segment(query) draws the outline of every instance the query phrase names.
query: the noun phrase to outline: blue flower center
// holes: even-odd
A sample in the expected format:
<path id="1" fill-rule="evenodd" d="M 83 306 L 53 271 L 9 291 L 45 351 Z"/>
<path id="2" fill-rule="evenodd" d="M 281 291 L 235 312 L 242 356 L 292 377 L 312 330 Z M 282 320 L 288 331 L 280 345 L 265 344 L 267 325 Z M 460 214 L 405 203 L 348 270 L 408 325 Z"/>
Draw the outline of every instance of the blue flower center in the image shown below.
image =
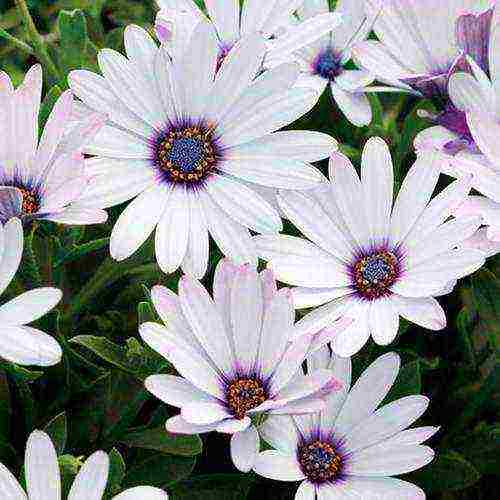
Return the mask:
<path id="1" fill-rule="evenodd" d="M 361 297 L 368 300 L 372 300 L 392 294 L 390 288 L 396 281 L 400 274 L 400 264 L 399 260 L 394 253 L 384 250 L 365 255 L 359 258 L 354 265 L 352 269 L 353 283 L 354 287 Z"/>
<path id="2" fill-rule="evenodd" d="M 245 417 L 246 413 L 266 401 L 267 395 L 264 385 L 258 378 L 239 378 L 232 382 L 228 387 L 226 393 L 228 407 L 233 413 L 235 418 L 242 419 Z"/>
<path id="3" fill-rule="evenodd" d="M 204 150 L 202 141 L 194 138 L 180 138 L 174 140 L 167 157 L 174 165 L 184 172 L 191 172 L 195 169 L 199 162 L 203 157 Z"/>
<path id="4" fill-rule="evenodd" d="M 361 272 L 363 279 L 367 281 L 372 284 L 375 284 L 383 280 L 385 280 L 391 271 L 391 266 L 383 257 L 379 256 L 373 256 L 375 257 L 369 258 L 365 266 Z"/>
<path id="5" fill-rule="evenodd" d="M 342 463 L 342 457 L 337 453 L 333 444 L 327 441 L 316 440 L 308 443 L 301 446 L 298 451 L 298 459 L 303 472 L 311 483 L 316 484 L 320 484 L 325 482 L 334 480 L 340 474 Z"/>
<path id="6" fill-rule="evenodd" d="M 339 57 L 330 49 L 328 49 L 320 53 L 313 64 L 314 73 L 330 81 L 332 81 L 341 74 L 342 70 Z"/>

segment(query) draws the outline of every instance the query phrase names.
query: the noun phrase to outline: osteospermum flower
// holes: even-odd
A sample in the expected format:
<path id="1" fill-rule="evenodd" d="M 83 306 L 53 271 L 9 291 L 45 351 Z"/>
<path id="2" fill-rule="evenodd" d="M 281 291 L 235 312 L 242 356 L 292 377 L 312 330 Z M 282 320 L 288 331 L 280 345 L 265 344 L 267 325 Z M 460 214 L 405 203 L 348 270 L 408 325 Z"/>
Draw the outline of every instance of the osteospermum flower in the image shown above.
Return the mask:
<path id="1" fill-rule="evenodd" d="M 278 212 L 247 184 L 254 184 L 276 188 L 309 189 L 324 181 L 321 173 L 307 162 L 323 159 L 336 147 L 335 141 L 325 134 L 305 131 L 272 132 L 292 122 L 314 106 L 317 96 L 311 89 L 291 89 L 298 76 L 298 68 L 292 64 L 284 65 L 253 80 L 260 68 L 265 51 L 265 42 L 257 35 L 251 35 L 237 43 L 216 74 L 218 42 L 210 23 L 199 22 L 184 53 L 171 61 L 164 48 L 158 49 L 147 33 L 139 27 L 127 27 L 125 37 L 128 59 L 113 50 L 105 49 L 99 53 L 99 63 L 104 77 L 85 71 L 73 71 L 68 78 L 76 95 L 89 107 L 106 111 L 110 121 L 85 151 L 98 156 L 87 163 L 87 173 L 93 176 L 93 184 L 86 190 L 85 201 L 94 206 L 108 207 L 136 197 L 120 216 L 111 234 L 110 253 L 117 261 L 127 258 L 146 240 L 156 227 L 156 256 L 160 266 L 167 274 L 182 266 L 185 271 L 200 277 L 205 274 L 208 258 L 208 236 L 209 232 L 225 255 L 238 262 L 256 262 L 255 248 L 248 229 L 258 232 L 278 232 L 282 226 Z"/>
<path id="2" fill-rule="evenodd" d="M 44 287 L 28 291 L 5 303 L 0 306 L 0 357 L 17 364 L 24 365 L 50 366 L 56 364 L 61 360 L 62 352 L 58 343 L 48 334 L 27 325 L 41 317 L 57 305 L 62 296 L 61 290 L 54 288 Z M 4 225 L 0 225 L 0 294 L 4 292 L 14 277 L 19 266 L 23 252 L 23 229 L 19 219 L 12 219 Z"/>
<path id="3" fill-rule="evenodd" d="M 61 482 L 57 454 L 51 439 L 46 433 L 37 430 L 32 432 L 28 439 L 25 456 L 25 474 L 27 490 L 27 495 L 12 474 L 4 465 L 0 463 L 0 490 L 4 499 L 13 500 L 61 500 Z M 68 496 L 68 500 L 101 500 L 105 491 L 109 470 L 109 457 L 104 451 L 97 451 L 86 460 L 79 471 L 73 483 Z M 131 488 L 113 497 L 113 500 L 168 500 L 168 495 L 160 489 L 146 486 Z"/>
<path id="4" fill-rule="evenodd" d="M 447 221 L 452 212 L 465 198 L 470 188 L 470 180 L 459 180 L 430 201 L 439 176 L 438 159 L 430 153 L 420 158 L 408 172 L 393 207 L 393 166 L 387 145 L 379 138 L 371 138 L 366 145 L 362 155 L 361 181 L 349 160 L 341 154 L 332 155 L 330 163 L 330 184 L 309 193 L 279 193 L 279 204 L 284 213 L 311 241 L 284 235 L 264 235 L 255 237 L 259 253 L 280 281 L 298 286 L 292 290 L 296 309 L 325 305 L 306 315 L 296 324 L 297 336 L 324 328 L 341 314 L 357 320 L 342 332 L 331 332 L 332 350 L 343 357 L 358 352 L 371 335 L 377 344 L 386 345 L 393 341 L 398 331 L 399 316 L 431 330 L 443 329 L 446 324 L 445 314 L 435 297 L 449 292 L 458 279 L 478 269 L 484 262 L 484 255 L 476 250 L 456 248 L 476 231 L 480 224 L 478 216 Z M 326 342 L 329 336 L 321 334 Z"/>
<path id="5" fill-rule="evenodd" d="M 379 2 L 372 0 L 355 2 L 348 0 L 344 0 L 337 3 L 335 12 L 339 14 L 341 21 L 332 32 L 324 35 L 319 39 L 295 51 L 292 56 L 301 64 L 301 76 L 297 84 L 316 89 L 320 95 L 328 85 L 334 100 L 345 115 L 354 125 L 361 126 L 369 124 L 372 118 L 372 114 L 370 104 L 364 91 L 365 87 L 373 82 L 373 78 L 366 70 L 354 69 L 347 69 L 351 59 L 352 48 L 355 44 L 367 37 L 380 10 Z M 329 12 L 328 0 L 316 0 L 311 2 L 306 1 L 298 11 L 299 24 L 324 15 Z M 292 54 L 277 50 L 282 42 L 279 38 L 269 42 L 270 51 L 266 60 L 267 66 L 272 67 L 286 58 L 290 59 Z"/>
<path id="6" fill-rule="evenodd" d="M 70 91 L 64 92 L 57 101 L 48 119 L 40 141 L 38 139 L 38 122 L 42 85 L 42 70 L 40 65 L 35 65 L 27 72 L 23 83 L 15 90 L 9 77 L 5 72 L 0 72 L 0 220 L 3 224 L 12 217 L 19 217 L 23 222 L 38 218 L 66 224 L 90 224 L 104 222 L 107 218 L 106 211 L 79 205 L 78 200 L 89 180 L 84 172 L 84 159 L 81 150 L 85 142 L 91 138 L 104 123 L 104 119 L 100 113 L 90 114 L 69 131 L 69 127 L 72 120 L 73 97 Z"/>
<path id="7" fill-rule="evenodd" d="M 240 0 L 205 0 L 206 9 L 216 31 L 218 43 L 218 62 L 219 66 L 237 41 L 251 34 L 259 33 L 266 39 L 279 39 L 277 43 L 269 47 L 274 57 L 284 58 L 291 52 L 317 40 L 337 26 L 342 18 L 338 15 L 329 13 L 328 9 L 302 23 L 297 23 L 294 14 L 304 0 L 245 0 L 240 8 Z M 180 52 L 184 51 L 197 24 L 208 19 L 193 0 L 157 0 L 160 8 L 156 21 L 156 31 L 159 39 L 173 52 Z"/>
<path id="8" fill-rule="evenodd" d="M 319 371 L 313 376 L 295 377 L 309 349 L 311 339 L 304 337 L 293 345 L 289 345 L 288 338 L 294 323 L 294 312 L 289 291 L 285 289 L 277 291 L 273 275 L 268 271 L 259 274 L 248 265 L 236 266 L 224 260 L 217 266 L 214 282 L 214 301 L 199 282 L 187 276 L 181 278 L 178 296 L 164 287 L 156 286 L 152 291 L 152 299 L 156 309 L 166 326 L 150 322 L 140 325 L 141 338 L 152 348 L 168 359 L 181 376 L 154 375 L 147 378 L 145 384 L 147 389 L 166 403 L 181 408 L 181 414 L 167 420 L 166 429 L 175 433 L 194 434 L 215 431 L 231 434 L 231 454 L 234 464 L 242 471 L 250 470 L 259 448 L 259 421 L 267 414 L 295 414 L 315 412 L 324 407 L 324 395 L 340 388 L 332 373 L 326 370 Z"/>
<path id="9" fill-rule="evenodd" d="M 343 389 L 327 398 L 327 408 L 320 413 L 310 416 L 271 416 L 262 426 L 262 436 L 274 449 L 260 453 L 253 468 L 255 472 L 265 477 L 282 481 L 302 481 L 295 496 L 295 500 L 327 500 L 337 498 L 379 499 L 390 500 L 425 500 L 425 494 L 420 488 L 408 482 L 391 477 L 418 469 L 432 461 L 434 454 L 432 449 L 421 444 L 438 431 L 437 427 L 419 427 L 407 429 L 427 410 L 429 399 L 418 395 L 405 397 L 379 407 L 396 379 L 400 365 L 399 357 L 394 352 L 381 356 L 366 369 L 351 388 L 351 363 L 349 358 L 330 357 L 328 349 L 322 349 L 308 360 L 308 372 L 313 374 L 319 369 L 330 369 L 343 383 Z"/>
<path id="10" fill-rule="evenodd" d="M 436 124 L 447 131 L 447 140 L 442 144 L 447 152 L 453 153 L 470 147 L 471 139 L 463 111 L 455 106 L 448 94 L 448 81 L 456 71 L 472 71 L 467 56 L 485 71 L 488 71 L 488 47 L 495 6 L 494 1 L 466 0 L 385 0 L 382 11 L 373 28 L 379 41 L 370 40 L 359 43 L 353 51 L 356 62 L 376 76 L 379 81 L 389 86 L 375 87 L 370 91 L 401 90 L 434 99 L 439 110 L 436 115 L 424 114 Z"/>

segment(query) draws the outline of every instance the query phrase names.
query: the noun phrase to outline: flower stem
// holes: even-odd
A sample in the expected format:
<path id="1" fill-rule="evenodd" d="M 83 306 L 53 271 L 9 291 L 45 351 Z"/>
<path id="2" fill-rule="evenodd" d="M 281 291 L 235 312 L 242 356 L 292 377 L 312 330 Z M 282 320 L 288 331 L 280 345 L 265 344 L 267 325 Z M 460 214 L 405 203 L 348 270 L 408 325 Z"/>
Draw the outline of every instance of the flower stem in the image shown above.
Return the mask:
<path id="1" fill-rule="evenodd" d="M 33 247 L 33 240 L 36 229 L 36 224 L 34 223 L 28 234 L 24 239 L 23 260 L 21 271 L 22 280 L 28 288 L 39 287 L 42 285 L 42 281 L 39 270 L 38 260 Z"/>
<path id="2" fill-rule="evenodd" d="M 24 23 L 29 38 L 36 56 L 42 64 L 46 68 L 53 83 L 57 83 L 61 78 L 58 70 L 48 53 L 45 41 L 38 31 L 32 18 L 25 0 L 15 0 L 16 4 Z"/>

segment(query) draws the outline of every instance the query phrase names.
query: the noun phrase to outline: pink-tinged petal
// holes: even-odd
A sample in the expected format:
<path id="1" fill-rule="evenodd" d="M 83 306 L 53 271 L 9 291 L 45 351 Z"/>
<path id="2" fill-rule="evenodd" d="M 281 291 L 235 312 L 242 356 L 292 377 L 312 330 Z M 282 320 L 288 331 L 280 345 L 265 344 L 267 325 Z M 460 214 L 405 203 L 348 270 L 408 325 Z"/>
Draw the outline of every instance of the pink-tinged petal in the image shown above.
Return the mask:
<path id="1" fill-rule="evenodd" d="M 500 158 L 500 145 L 498 141 L 498 137 L 500 133 L 500 124 L 493 119 L 490 115 L 484 113 L 482 114 L 469 112 L 467 115 L 467 122 L 477 145 L 483 154 L 493 163 L 498 162 L 498 158 Z"/>
<path id="2" fill-rule="evenodd" d="M 491 240 L 488 236 L 488 228 L 483 228 L 478 231 L 470 238 L 462 242 L 460 248 L 480 250 L 488 257 L 495 255 L 500 253 L 500 237 L 495 241 Z"/>
<path id="3" fill-rule="evenodd" d="M 209 403 L 193 402 L 181 408 L 181 415 L 187 422 L 199 425 L 203 425 L 215 423 L 230 417 L 232 416 L 225 407 L 218 403 Z"/>
<path id="4" fill-rule="evenodd" d="M 394 353 L 388 353 L 378 358 L 367 368 L 356 382 L 350 391 L 336 421 L 335 425 L 339 435 L 345 435 L 358 424 L 371 415 L 386 396 L 393 384 L 399 371 L 400 365 L 400 359 L 398 355 Z"/>
<path id="5" fill-rule="evenodd" d="M 260 453 L 257 457 L 253 470 L 258 474 L 264 477 L 271 479 L 283 481 L 299 481 L 305 478 L 294 455 L 286 455 L 274 450 L 269 450 Z"/>
<path id="6" fill-rule="evenodd" d="M 350 325 L 345 328 L 337 330 L 331 341 L 331 347 L 333 352 L 338 355 L 344 357 L 349 357 L 356 353 L 364 346 L 368 339 L 370 334 L 370 325 L 369 321 L 370 307 L 370 303 L 360 302 L 354 302 L 351 307 L 346 306 L 342 314 L 355 320 Z"/>
<path id="7" fill-rule="evenodd" d="M 151 290 L 151 299 L 156 311 L 162 320 L 172 332 L 183 337 L 187 337 L 189 335 L 190 327 L 183 313 L 180 305 L 178 296 L 168 288 L 160 285 L 156 285 Z"/>
<path id="8" fill-rule="evenodd" d="M 269 413 L 273 415 L 292 415 L 296 416 L 301 415 L 305 415 L 318 414 L 326 409 L 326 403 L 325 399 L 319 399 L 314 395 L 312 396 L 298 400 L 289 402 L 283 406 L 270 410 Z"/>
<path id="9" fill-rule="evenodd" d="M 354 324 L 356 320 L 351 317 L 341 317 L 334 322 L 329 326 L 320 330 L 317 334 L 313 336 L 310 347 L 310 353 L 318 352 L 316 351 L 323 347 L 334 339 L 336 335 L 350 327 Z"/>
<path id="10" fill-rule="evenodd" d="M 441 330 L 445 328 L 447 323 L 445 312 L 435 298 L 431 297 L 421 298 L 408 298 L 397 295 L 393 295 L 391 299 L 394 306 L 402 317 L 425 328 L 432 330 Z"/>
<path id="11" fill-rule="evenodd" d="M 174 434 L 183 434 L 190 435 L 204 433 L 213 431 L 217 428 L 217 423 L 215 423 L 204 425 L 200 425 L 192 424 L 184 420 L 180 414 L 167 420 L 166 424 L 166 428 L 167 432 Z"/>
<path id="12" fill-rule="evenodd" d="M 22 212 L 22 205 L 23 197 L 21 192 L 18 188 L 7 186 L 2 186 L 0 189 L 0 221 L 5 222 L 9 220 L 13 217 L 17 217 L 21 216 Z"/>
<path id="13" fill-rule="evenodd" d="M 234 465 L 242 472 L 248 472 L 253 468 L 259 449 L 260 442 L 259 435 L 255 427 L 252 425 L 244 431 L 233 434 L 230 442 L 231 456 Z"/>

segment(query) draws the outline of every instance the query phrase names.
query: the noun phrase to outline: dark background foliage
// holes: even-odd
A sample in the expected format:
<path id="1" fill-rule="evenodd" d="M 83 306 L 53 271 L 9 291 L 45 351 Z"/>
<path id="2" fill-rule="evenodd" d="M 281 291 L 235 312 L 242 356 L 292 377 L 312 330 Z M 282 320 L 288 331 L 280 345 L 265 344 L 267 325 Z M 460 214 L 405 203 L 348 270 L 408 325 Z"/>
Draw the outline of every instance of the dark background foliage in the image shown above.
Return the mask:
<path id="1" fill-rule="evenodd" d="M 39 321 L 39 326 L 55 334 L 65 350 L 62 364 L 49 369 L 31 371 L 0 360 L 0 461 L 21 475 L 26 438 L 34 428 L 45 428 L 56 442 L 66 489 L 86 456 L 100 448 L 110 453 L 112 465 L 107 493 L 108 497 L 126 487 L 144 483 L 166 488 L 175 500 L 292 499 L 297 485 L 267 481 L 252 474 L 240 475 L 230 463 L 228 436 L 212 434 L 201 438 L 166 435 L 163 427 L 165 419 L 174 412 L 145 392 L 142 382 L 148 374 L 172 371 L 166 362 L 142 344 L 137 335 L 138 322 L 156 318 L 147 292 L 153 284 L 161 283 L 176 291 L 179 274 L 164 276 L 155 263 L 151 242 L 124 263 L 114 263 L 108 256 L 108 239 L 113 223 L 123 207 L 114 207 L 106 225 L 84 228 L 38 224 L 25 233 L 26 245 L 22 269 L 3 299 L 36 285 L 49 284 L 63 288 L 64 299 L 58 310 Z M 356 375 L 381 353 L 396 350 L 403 359 L 402 370 L 387 400 L 421 392 L 431 398 L 431 405 L 420 425 L 442 425 L 431 443 L 438 455 L 431 465 L 406 477 L 424 488 L 431 500 L 484 500 L 498 497 L 499 452 L 500 368 L 497 360 L 500 341 L 500 258 L 492 258 L 484 269 L 461 282 L 452 295 L 441 299 L 448 316 L 448 329 L 435 334 L 404 323 L 396 341 L 388 350 L 370 343 L 353 360 Z M 96 56 L 98 49 L 108 47 L 123 51 L 123 27 L 133 22 L 151 30 L 156 10 L 153 0 L 31 0 L 27 2 L 54 68 L 44 66 L 45 86 L 41 120 L 45 120 L 56 98 L 67 87 L 66 76 L 71 69 L 83 67 L 97 71 Z M 343 151 L 358 165 L 362 146 L 370 136 L 380 135 L 391 145 L 398 185 L 413 161 L 412 142 L 417 132 L 430 124 L 417 117 L 417 109 L 432 109 L 432 103 L 401 95 L 371 96 L 375 119 L 370 126 L 358 129 L 350 126 L 325 94 L 314 110 L 290 128 L 307 128 L 326 132 L 338 139 Z M 41 58 L 25 29 L 13 0 L 0 0 L 0 69 L 7 71 L 18 85 L 28 67 Z M 212 244 L 210 269 L 203 283 L 209 288 L 220 254 Z M 287 224 L 288 234 L 298 234 L 296 229 Z"/>

